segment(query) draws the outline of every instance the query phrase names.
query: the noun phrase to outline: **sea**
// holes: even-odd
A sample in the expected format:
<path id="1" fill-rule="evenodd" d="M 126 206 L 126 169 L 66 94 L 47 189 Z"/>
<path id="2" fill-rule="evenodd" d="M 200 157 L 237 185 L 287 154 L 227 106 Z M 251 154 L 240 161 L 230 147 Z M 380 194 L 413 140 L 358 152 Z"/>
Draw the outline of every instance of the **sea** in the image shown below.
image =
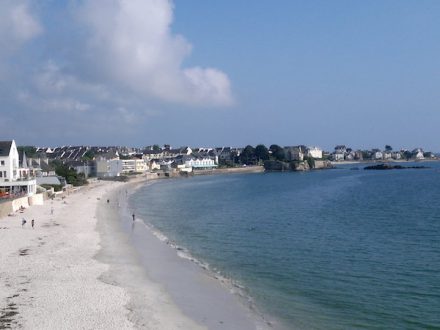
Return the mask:
<path id="1" fill-rule="evenodd" d="M 218 276 L 228 279 L 244 292 L 257 310 L 276 319 L 288 329 L 440 329 L 440 162 L 427 162 L 403 165 L 426 166 L 430 168 L 373 171 L 364 170 L 364 165 L 348 165 L 322 171 L 198 176 L 185 179 L 164 180 L 139 189 L 129 199 L 131 206 L 148 225 Z"/>

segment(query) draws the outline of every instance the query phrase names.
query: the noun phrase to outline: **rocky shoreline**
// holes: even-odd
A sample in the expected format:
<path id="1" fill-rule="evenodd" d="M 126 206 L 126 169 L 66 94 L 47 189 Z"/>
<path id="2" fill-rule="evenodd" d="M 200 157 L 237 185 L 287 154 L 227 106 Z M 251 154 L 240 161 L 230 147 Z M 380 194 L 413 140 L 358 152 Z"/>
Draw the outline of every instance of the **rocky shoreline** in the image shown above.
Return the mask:
<path id="1" fill-rule="evenodd" d="M 379 164 L 377 165 L 373 165 L 364 167 L 364 170 L 384 170 L 403 169 L 426 169 L 430 167 L 425 166 L 407 166 L 397 165 L 383 164 Z"/>
<path id="2" fill-rule="evenodd" d="M 314 160 L 313 162 L 303 161 L 292 161 L 288 162 L 275 160 L 270 160 L 264 162 L 264 168 L 266 172 L 276 172 L 299 171 L 305 171 L 326 169 L 330 169 L 334 168 L 330 161 L 324 160 Z"/>

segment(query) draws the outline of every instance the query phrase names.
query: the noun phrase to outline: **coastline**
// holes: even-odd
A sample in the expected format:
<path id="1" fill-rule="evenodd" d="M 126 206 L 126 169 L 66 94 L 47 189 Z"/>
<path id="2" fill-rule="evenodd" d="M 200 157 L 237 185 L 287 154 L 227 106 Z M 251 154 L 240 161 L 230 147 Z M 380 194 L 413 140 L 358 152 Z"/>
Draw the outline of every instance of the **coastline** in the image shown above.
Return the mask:
<path id="1" fill-rule="evenodd" d="M 144 185 L 155 184 L 157 180 L 147 182 L 140 180 L 135 180 L 109 195 L 110 200 L 114 200 L 118 210 L 119 218 L 113 217 L 111 224 L 105 223 L 126 238 L 110 244 L 103 244 L 102 252 L 115 256 L 109 248 L 120 251 L 129 248 L 130 252 L 117 255 L 117 260 L 121 257 L 125 260 L 127 256 L 135 261 L 126 267 L 110 273 L 119 275 L 120 279 L 119 284 L 127 290 L 126 283 L 137 283 L 134 290 L 127 289 L 131 298 L 128 309 L 132 310 L 130 318 L 138 324 L 148 319 L 152 313 L 146 313 L 145 298 L 140 299 L 139 290 L 147 280 L 149 287 L 155 287 L 161 294 L 161 299 L 168 301 L 166 305 L 175 304 L 174 314 L 176 319 L 187 317 L 186 321 L 190 320 L 200 327 L 210 329 L 273 329 L 263 317 L 241 300 L 237 289 L 214 274 L 193 259 L 182 255 L 182 251 L 167 240 L 136 215 L 136 221 L 132 221 L 131 215 L 133 211 L 129 209 L 128 197 Z M 133 278 L 133 271 L 129 269 L 134 264 L 139 274 L 144 273 L 144 278 L 140 281 L 141 277 Z M 163 326 L 153 327 L 159 329 L 173 329 L 176 322 Z M 183 329 L 196 329 L 195 325 L 189 326 L 177 327 Z M 98 220 L 98 229 L 103 223 Z M 103 237 L 113 237 L 106 234 Z M 124 246 L 119 246 L 122 241 Z M 169 310 L 166 314 L 171 315 Z"/>
<path id="2" fill-rule="evenodd" d="M 413 160 L 407 160 L 403 159 L 397 160 L 391 159 L 389 160 L 370 160 L 354 161 L 356 160 L 350 161 L 331 161 L 332 166 L 333 165 L 337 165 L 366 164 L 391 163 L 409 163 L 430 162 L 439 162 L 440 160 L 440 159 L 433 159 Z"/>
<path id="3" fill-rule="evenodd" d="M 132 182 L 119 185 L 105 194 L 102 202 L 97 205 L 97 224 L 96 228 L 101 237 L 100 248 L 94 258 L 99 261 L 109 265 L 108 270 L 99 276 L 101 281 L 123 289 L 129 297 L 123 307 L 127 310 L 127 318 L 132 324 L 132 328 L 157 329 L 205 329 L 203 327 L 181 313 L 168 294 L 165 288 L 150 279 L 148 273 L 142 265 L 138 254 L 131 242 L 132 231 L 125 231 L 121 225 L 120 211 L 125 203 L 125 196 L 124 191 L 136 183 Z M 108 198 L 110 203 L 105 202 Z"/>
<path id="4" fill-rule="evenodd" d="M 139 218 L 133 223 L 127 205 L 126 189 L 132 192 L 146 182 L 139 178 L 128 183 L 112 182 L 99 182 L 82 188 L 64 199 L 47 200 L 43 206 L 31 206 L 21 214 L 0 219 L 0 328 L 29 328 L 36 329 L 65 328 L 122 329 L 260 329 L 273 328 L 251 310 L 246 308 L 224 283 L 192 261 L 179 257 L 177 251 L 160 239 Z M 27 224 L 21 229 L 21 217 L 27 218 Z M 30 225 L 30 219 L 35 219 L 36 225 L 33 230 Z"/>

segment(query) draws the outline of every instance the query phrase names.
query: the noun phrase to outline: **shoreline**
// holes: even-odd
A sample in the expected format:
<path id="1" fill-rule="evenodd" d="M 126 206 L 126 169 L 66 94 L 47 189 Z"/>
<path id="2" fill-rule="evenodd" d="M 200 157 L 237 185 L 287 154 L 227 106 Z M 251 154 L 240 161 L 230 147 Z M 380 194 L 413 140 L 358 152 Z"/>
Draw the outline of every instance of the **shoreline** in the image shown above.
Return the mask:
<path id="1" fill-rule="evenodd" d="M 138 190 L 157 181 L 144 182 L 137 180 L 129 183 L 124 188 L 113 194 L 112 199 L 117 198 L 119 207 L 119 219 L 114 218 L 114 224 L 127 235 L 127 242 L 135 251 L 131 255 L 137 254 L 137 261 L 148 275 L 148 279 L 165 290 L 167 296 L 185 316 L 194 321 L 201 327 L 211 329 L 273 329 L 269 322 L 260 314 L 249 306 L 239 293 L 239 288 L 234 286 L 225 279 L 221 278 L 193 258 L 183 254 L 182 250 L 166 238 L 137 215 L 135 223 L 131 220 L 131 212 L 128 208 L 128 198 Z M 123 189 L 130 189 L 127 197 Z"/>
<path id="2" fill-rule="evenodd" d="M 85 186 L 63 199 L 47 200 L 44 205 L 28 207 L 23 214 L 0 218 L 0 328 L 30 328 L 35 329 L 64 328 L 125 329 L 268 329 L 272 327 L 254 311 L 245 307 L 228 286 L 193 261 L 179 257 L 177 250 L 160 239 L 138 218 L 133 225 L 127 205 L 127 197 L 124 191 L 130 189 L 130 193 L 152 181 L 147 182 L 141 177 L 127 183 L 115 182 L 99 182 Z M 27 218 L 27 224 L 22 228 L 21 217 Z M 35 219 L 35 229 L 30 226 L 30 219 Z"/>
<path id="3" fill-rule="evenodd" d="M 412 163 L 433 162 L 439 162 L 440 160 L 440 159 L 434 159 L 414 160 L 403 160 L 405 159 L 397 160 L 392 159 L 388 160 L 370 160 L 354 161 L 356 160 L 350 161 L 331 161 L 332 166 L 333 165 L 337 165 L 366 164 L 389 163 Z"/>
<path id="4" fill-rule="evenodd" d="M 93 258 L 108 265 L 108 270 L 100 275 L 100 281 L 122 288 L 128 296 L 128 300 L 123 306 L 127 311 L 127 318 L 132 324 L 132 328 L 159 329 L 204 329 L 200 325 L 184 315 L 172 300 L 165 288 L 158 283 L 151 280 L 148 273 L 142 265 L 139 254 L 131 243 L 132 234 L 129 228 L 123 228 L 120 216 L 125 203 L 123 191 L 137 182 L 128 182 L 121 185 L 105 194 L 103 200 L 97 207 L 97 219 L 96 230 L 101 235 L 100 249 Z M 109 199 L 110 203 L 104 202 Z"/>

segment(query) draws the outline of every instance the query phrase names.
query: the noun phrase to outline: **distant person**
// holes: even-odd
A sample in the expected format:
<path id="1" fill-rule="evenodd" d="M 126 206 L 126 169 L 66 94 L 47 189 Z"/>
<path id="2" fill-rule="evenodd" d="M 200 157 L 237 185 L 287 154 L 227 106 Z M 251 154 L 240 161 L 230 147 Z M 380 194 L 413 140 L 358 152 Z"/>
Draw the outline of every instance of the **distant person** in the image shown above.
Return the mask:
<path id="1" fill-rule="evenodd" d="M 51 214 L 52 216 L 54 212 L 54 208 L 52 206 L 51 210 Z"/>
<path id="2" fill-rule="evenodd" d="M 107 199 L 107 203 L 111 202 L 109 201 L 111 200 Z"/>
<path id="3" fill-rule="evenodd" d="M 24 225 L 25 225 L 27 221 L 23 218 L 22 221 L 22 227 L 24 227 Z"/>
<path id="4" fill-rule="evenodd" d="M 33 229 L 34 228 L 34 224 L 35 222 L 33 218 L 31 221 L 31 225 Z"/>
<path id="5" fill-rule="evenodd" d="M 132 217 L 134 223 L 135 220 L 135 214 L 133 212 Z"/>

